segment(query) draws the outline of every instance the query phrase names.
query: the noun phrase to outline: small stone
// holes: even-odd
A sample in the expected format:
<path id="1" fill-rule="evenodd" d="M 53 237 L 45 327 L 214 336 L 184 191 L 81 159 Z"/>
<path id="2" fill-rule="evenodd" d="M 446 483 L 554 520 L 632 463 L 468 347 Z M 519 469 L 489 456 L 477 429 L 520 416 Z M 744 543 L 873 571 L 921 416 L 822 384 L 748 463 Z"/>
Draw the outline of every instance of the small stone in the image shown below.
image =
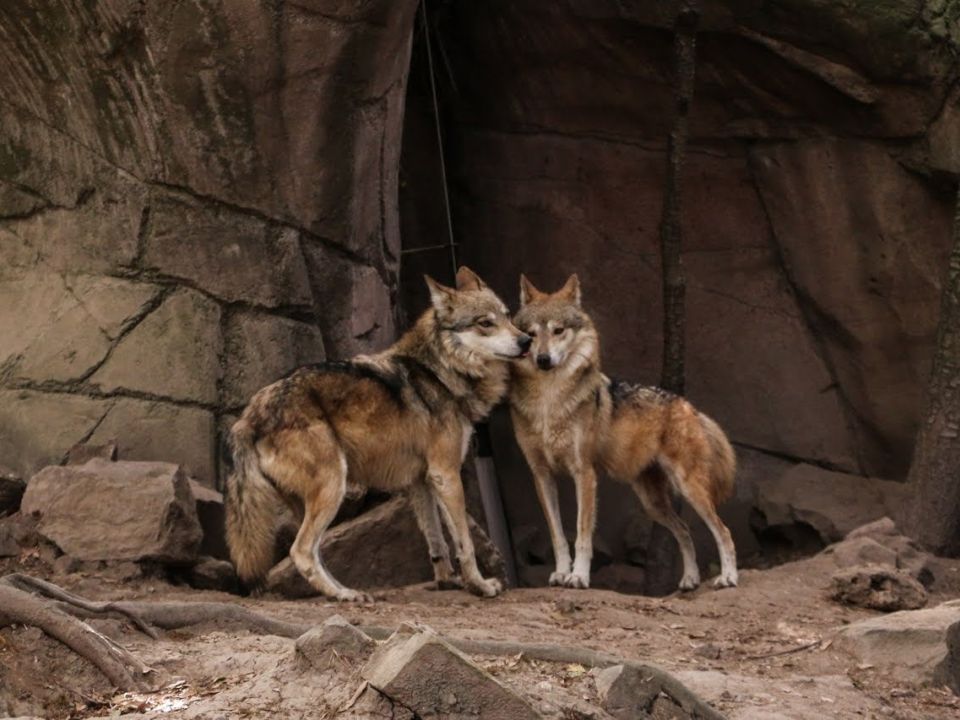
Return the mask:
<path id="1" fill-rule="evenodd" d="M 830 598 L 845 604 L 885 611 L 907 610 L 921 608 L 926 604 L 928 596 L 924 587 L 903 570 L 877 565 L 862 565 L 838 571 L 831 579 Z"/>
<path id="2" fill-rule="evenodd" d="M 362 676 L 375 688 L 385 695 L 413 711 L 421 718 L 450 718 L 451 698 L 456 702 L 456 717 L 480 717 L 486 720 L 536 720 L 542 717 L 523 697 L 501 683 L 433 632 L 428 630 L 413 635 L 399 634 L 392 636 L 370 659 L 362 670 Z"/>
<path id="3" fill-rule="evenodd" d="M 366 660 L 376 647 L 376 643 L 371 638 L 348 622 L 341 615 L 334 615 L 326 620 L 323 624 L 308 631 L 297 639 L 295 645 L 296 653 L 318 671 L 324 671 L 337 668 L 346 663 L 354 664 Z"/>

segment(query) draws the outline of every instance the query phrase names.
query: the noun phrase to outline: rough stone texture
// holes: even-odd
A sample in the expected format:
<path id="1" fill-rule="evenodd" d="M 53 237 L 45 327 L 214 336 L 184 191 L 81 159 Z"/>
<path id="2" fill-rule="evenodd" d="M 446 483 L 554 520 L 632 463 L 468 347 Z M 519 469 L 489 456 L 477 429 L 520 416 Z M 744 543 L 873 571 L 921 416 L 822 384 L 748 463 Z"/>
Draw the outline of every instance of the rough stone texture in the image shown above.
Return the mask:
<path id="1" fill-rule="evenodd" d="M 192 290 L 183 289 L 172 294 L 156 309 L 123 338 L 103 364 L 90 378 L 91 383 L 108 393 L 122 390 L 169 397 L 176 400 L 212 404 L 217 401 L 217 386 L 220 375 L 219 359 L 222 352 L 222 340 L 220 334 L 220 308 L 215 302 Z"/>
<path id="2" fill-rule="evenodd" d="M 947 633 L 950 628 L 960 622 L 960 601 L 954 600 L 923 610 L 903 611 L 856 622 L 844 627 L 837 632 L 834 646 L 851 654 L 860 662 L 877 666 L 898 680 L 904 682 L 928 682 L 935 679 L 938 668 L 948 655 Z"/>
<path id="3" fill-rule="evenodd" d="M 935 337 L 940 285 L 951 221 L 942 211 L 943 204 L 918 177 L 900 166 L 887 149 L 875 143 L 831 139 L 757 148 L 752 153 L 759 185 L 788 274 L 814 333 L 819 339 L 856 423 L 852 424 L 864 471 L 896 477 L 906 473 L 929 373 L 931 348 Z"/>
<path id="4" fill-rule="evenodd" d="M 0 390 L 0 457 L 4 457 L 13 471 L 23 477 L 28 477 L 48 465 L 59 463 L 64 459 L 69 448 L 86 439 L 109 409 L 108 401 L 71 394 L 51 393 L 26 390 Z"/>
<path id="5" fill-rule="evenodd" d="M 215 436 L 214 414 L 209 410 L 165 402 L 123 398 L 118 398 L 110 404 L 109 410 L 88 439 L 93 443 L 117 439 L 119 456 L 125 460 L 171 461 L 181 465 L 187 474 L 212 486 L 216 479 Z"/>
<path id="6" fill-rule="evenodd" d="M 197 516 L 203 532 L 203 539 L 199 550 L 200 554 L 218 559 L 229 559 L 229 551 L 226 543 L 225 526 L 225 511 L 223 497 L 221 493 L 191 479 L 190 484 L 191 490 L 196 502 L 196 508 Z"/>
<path id="7" fill-rule="evenodd" d="M 225 339 L 226 351 L 226 368 L 224 382 L 224 403 L 229 407 L 239 407 L 245 405 L 256 391 L 281 377 L 298 366 L 322 361 L 325 356 L 322 335 L 319 329 L 314 325 L 262 313 L 237 313 L 228 319 Z"/>
<path id="8" fill-rule="evenodd" d="M 849 539 L 828 548 L 839 568 L 846 568 L 866 564 L 891 566 L 895 568 L 897 564 L 897 552 L 868 537 L 859 537 L 857 538 Z"/>
<path id="9" fill-rule="evenodd" d="M 684 261 L 687 273 L 687 392 L 692 399 L 725 426 L 740 449 L 748 448 L 868 477 L 902 479 L 910 460 L 939 309 L 939 283 L 950 238 L 953 197 L 947 175 L 955 177 L 960 95 L 956 89 L 956 17 L 939 1 L 903 3 L 753 2 L 703 1 L 688 157 L 683 173 Z M 544 288 L 557 287 L 576 270 L 600 332 L 608 373 L 654 384 L 660 377 L 662 311 L 658 246 L 667 136 L 673 112 L 672 26 L 679 3 L 597 1 L 548 4 L 527 0 L 443 5 L 433 13 L 450 67 L 437 75 L 443 111 L 457 253 L 514 306 L 520 270 Z M 406 120 L 401 200 L 404 235 L 408 248 L 446 242 L 446 228 L 432 143 L 432 102 L 422 49 L 415 46 Z M 528 470 L 507 439 L 495 445 L 497 465 L 516 525 L 545 524 L 533 496 Z M 403 305 L 411 316 L 426 302 L 419 275 L 425 271 L 449 279 L 449 251 L 441 249 L 404 256 Z M 599 535 L 615 546 L 623 526 L 626 492 L 601 490 Z M 743 515 L 751 494 L 728 503 L 725 514 Z M 748 527 L 733 529 L 738 545 L 752 542 Z"/>
<path id="10" fill-rule="evenodd" d="M 127 2 L 63 7 L 33 0 L 15 0 L 0 8 L 0 56 L 6 69 L 0 84 L 0 326 L 0 388 L 6 400 L 0 413 L 0 446 L 5 461 L 24 475 L 63 458 L 70 446 L 86 439 L 109 408 L 102 430 L 114 433 L 124 457 L 175 460 L 208 484 L 218 482 L 215 457 L 217 417 L 236 409 L 273 371 L 323 357 L 313 318 L 328 317 L 330 327 L 355 314 L 353 335 L 365 336 L 344 351 L 379 349 L 391 339 L 400 248 L 397 190 L 403 111 L 415 2 L 376 2 L 320 9 L 309 3 L 232 5 L 181 3 L 155 5 Z M 302 255 L 305 242 L 336 257 L 314 278 Z M 250 313 L 262 318 L 262 326 L 235 332 L 234 317 Z M 257 357 L 243 372 L 238 365 Z"/>
<path id="11" fill-rule="evenodd" d="M 189 482 L 180 467 L 168 463 L 112 462 L 95 459 L 83 466 L 48 467 L 32 477 L 28 483 L 21 507 L 23 514 L 38 513 L 40 517 L 38 532 L 67 554 L 82 560 L 153 560 L 172 563 L 186 563 L 196 558 L 202 535 Z"/>
<path id="12" fill-rule="evenodd" d="M 900 508 L 908 493 L 908 488 L 901 483 L 879 480 L 830 471 L 807 464 L 798 464 L 778 476 L 773 476 L 757 487 L 756 506 L 760 514 L 756 527 L 763 529 L 800 524 L 813 528 L 825 545 L 839 540 L 849 532 L 868 522 L 890 515 Z"/>
<path id="13" fill-rule="evenodd" d="M 118 447 L 115 441 L 109 440 L 101 444 L 81 443 L 76 444 L 68 451 L 65 463 L 67 465 L 81 465 L 85 464 L 92 459 L 97 458 L 109 461 L 116 461 L 118 458 Z"/>
<path id="14" fill-rule="evenodd" d="M 0 375 L 15 379 L 71 381 L 87 377 L 103 360 L 115 341 L 146 309 L 158 292 L 157 286 L 107 277 L 76 276 L 72 278 L 51 273 L 31 272 L 23 276 L 0 281 L 0 336 L 10 340 L 0 348 Z"/>
<path id="15" fill-rule="evenodd" d="M 238 580 L 233 565 L 228 561 L 211 557 L 205 557 L 201 556 L 200 560 L 189 569 L 188 582 L 193 587 L 199 589 L 217 590 L 227 592 L 236 592 L 238 585 Z"/>
<path id="16" fill-rule="evenodd" d="M 621 720 L 631 720 L 635 718 L 657 718 L 679 720 L 718 720 L 722 717 L 674 676 L 656 667 L 636 664 L 622 664 L 605 668 L 597 673 L 595 681 L 603 709 L 612 716 Z"/>
<path id="17" fill-rule="evenodd" d="M 832 555 L 838 567 L 843 568 L 866 564 L 884 565 L 904 571 L 927 588 L 934 580 L 932 556 L 923 550 L 911 539 L 899 533 L 893 521 L 885 517 L 851 531 L 844 540 L 827 548 L 823 553 Z"/>
<path id="18" fill-rule="evenodd" d="M 334 526 L 325 534 L 320 547 L 320 553 L 326 567 L 341 584 L 354 588 L 396 587 L 431 581 L 434 576 L 426 544 L 407 499 L 401 496 L 387 501 L 356 517 Z M 318 594 L 302 577 L 289 559 L 285 558 L 270 571 L 266 580 L 266 589 L 288 597 L 308 597 Z M 470 518 L 470 524 L 478 565 L 485 576 L 503 579 L 504 569 L 502 558 L 482 529 Z M 361 564 L 356 561 L 359 556 L 365 558 Z M 455 564 L 455 555 L 451 548 L 451 558 Z"/>
<path id="19" fill-rule="evenodd" d="M 947 629 L 945 641 L 947 648 L 947 653 L 945 658 L 936 668 L 934 672 L 934 681 L 949 687 L 956 693 L 960 695 L 960 621 L 952 625 Z"/>
<path id="20" fill-rule="evenodd" d="M 20 551 L 20 546 L 15 539 L 11 528 L 5 524 L 0 527 L 0 558 L 5 557 L 14 557 L 19 555 Z"/>
<path id="21" fill-rule="evenodd" d="M 928 598 L 925 588 L 907 573 L 893 568 L 875 564 L 864 564 L 843 569 L 835 573 L 831 578 L 830 598 L 840 603 L 884 611 L 911 610 L 919 609 L 926 605 Z"/>
<path id="22" fill-rule="evenodd" d="M 10 471 L 0 468 L 0 518 L 18 511 L 25 488 L 25 482 L 17 475 Z"/>
<path id="23" fill-rule="evenodd" d="M 321 244 L 305 243 L 304 252 L 317 305 L 321 310 L 317 315 L 327 351 L 332 357 L 347 357 L 386 345 L 393 336 L 395 329 L 390 309 L 392 300 L 390 291 L 375 267 L 353 263 L 346 257 Z"/>
<path id="24" fill-rule="evenodd" d="M 491 720 L 534 720 L 541 717 L 526 700 L 505 686 L 431 631 L 427 630 L 412 635 L 396 633 L 377 650 L 362 670 L 362 676 L 377 690 L 411 710 L 418 716 L 425 718 L 466 717 L 481 717 Z"/>
<path id="25" fill-rule="evenodd" d="M 334 615 L 326 620 L 323 624 L 310 630 L 298 638 L 295 643 L 295 649 L 298 655 L 320 672 L 335 668 L 345 663 L 356 664 L 367 660 L 376 647 L 376 642 L 348 622 L 341 615 Z"/>
<path id="26" fill-rule="evenodd" d="M 296 231 L 276 228 L 258 217 L 243 215 L 221 207 L 211 207 L 191 198 L 163 197 L 152 204 L 149 229 L 143 261 L 144 267 L 183 280 L 225 301 L 243 301 L 267 307 L 311 307 L 312 300 Z"/>

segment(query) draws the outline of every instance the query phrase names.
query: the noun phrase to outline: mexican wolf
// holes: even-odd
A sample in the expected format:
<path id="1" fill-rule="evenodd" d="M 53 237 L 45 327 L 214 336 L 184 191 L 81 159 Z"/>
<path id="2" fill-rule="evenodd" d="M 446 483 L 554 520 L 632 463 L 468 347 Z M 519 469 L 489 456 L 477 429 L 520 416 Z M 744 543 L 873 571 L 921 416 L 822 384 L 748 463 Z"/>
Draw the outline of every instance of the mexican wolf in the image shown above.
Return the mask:
<path id="1" fill-rule="evenodd" d="M 235 468 L 227 483 L 227 540 L 238 575 L 247 586 L 260 583 L 273 563 L 278 503 L 285 500 L 303 520 L 289 554 L 298 571 L 325 596 L 346 601 L 369 601 L 369 595 L 342 586 L 326 569 L 318 552 L 324 532 L 336 516 L 349 484 L 391 491 L 406 490 L 426 539 L 438 584 L 454 578 L 449 552 L 441 530 L 438 503 L 454 542 L 464 585 L 477 595 L 493 597 L 502 589 L 498 580 L 483 578 L 478 569 L 468 524 L 460 471 L 475 422 L 485 417 L 506 393 L 510 360 L 524 356 L 532 341 L 511 323 L 506 307 L 472 270 L 460 268 L 455 290 L 427 278 L 432 306 L 400 340 L 381 354 L 303 367 L 257 392 L 230 432 Z"/>
<path id="2" fill-rule="evenodd" d="M 735 550 L 730 533 L 717 514 L 716 507 L 732 494 L 736 464 L 733 450 L 720 426 L 684 399 L 660 389 L 612 381 L 601 372 L 598 333 L 582 307 L 578 278 L 574 274 L 558 293 L 542 293 L 521 275 L 521 309 L 514 318 L 515 325 L 534 339 L 528 360 L 513 364 L 509 402 L 517 439 L 533 474 L 538 495 L 548 521 L 557 566 L 549 584 L 583 588 L 589 587 L 593 535 L 596 522 L 596 490 L 598 469 L 632 486 L 651 518 L 667 527 L 679 543 L 684 569 L 679 587 L 688 591 L 701 583 L 694 547 L 687 525 L 676 513 L 671 502 L 673 489 L 686 499 L 708 526 L 720 550 L 721 572 L 714 584 L 718 587 L 736 586 L 738 579 Z M 554 473 L 568 473 L 575 482 L 578 508 L 575 559 L 572 566 L 568 544 L 562 526 Z"/>

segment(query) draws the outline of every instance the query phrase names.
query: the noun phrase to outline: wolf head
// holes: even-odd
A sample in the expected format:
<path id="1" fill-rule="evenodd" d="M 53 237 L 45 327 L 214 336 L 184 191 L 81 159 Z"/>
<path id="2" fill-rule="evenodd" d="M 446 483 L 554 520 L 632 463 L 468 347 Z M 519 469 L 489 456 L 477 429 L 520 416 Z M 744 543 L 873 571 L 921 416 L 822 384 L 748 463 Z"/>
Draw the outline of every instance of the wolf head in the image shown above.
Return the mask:
<path id="1" fill-rule="evenodd" d="M 456 274 L 456 288 L 446 287 L 425 275 L 437 324 L 442 332 L 447 333 L 454 339 L 458 347 L 483 358 L 509 359 L 522 357 L 527 353 L 532 341 L 530 337 L 517 329 L 511 321 L 506 306 L 472 270 L 462 266 Z"/>
<path id="2" fill-rule="evenodd" d="M 597 334 L 592 322 L 581 306 L 581 295 L 578 277 L 573 273 L 561 289 L 553 293 L 540 292 L 523 274 L 520 279 L 521 308 L 514 318 L 515 325 L 532 338 L 529 364 L 543 372 L 558 368 L 574 369 L 595 361 L 599 354 Z"/>

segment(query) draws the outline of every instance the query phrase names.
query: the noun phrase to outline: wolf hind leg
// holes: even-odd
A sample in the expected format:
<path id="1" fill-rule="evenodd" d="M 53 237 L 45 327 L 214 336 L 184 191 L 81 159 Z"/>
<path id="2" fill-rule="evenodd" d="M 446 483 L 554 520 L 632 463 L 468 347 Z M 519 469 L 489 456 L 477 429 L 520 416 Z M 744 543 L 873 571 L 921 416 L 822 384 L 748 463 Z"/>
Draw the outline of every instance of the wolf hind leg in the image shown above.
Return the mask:
<path id="1" fill-rule="evenodd" d="M 345 457 L 329 427 L 324 424 L 317 424 L 307 429 L 288 432 L 276 442 L 269 458 L 271 475 L 277 478 L 283 490 L 300 498 L 303 505 L 303 519 L 289 553 L 292 561 L 303 577 L 320 593 L 334 599 L 346 601 L 369 601 L 370 595 L 343 587 L 327 570 L 320 555 L 320 546 L 324 533 L 334 519 L 346 494 L 347 465 Z"/>
<path id="2" fill-rule="evenodd" d="M 735 587 L 738 583 L 738 572 L 735 546 L 730 532 L 717 513 L 708 474 L 697 468 L 677 483 L 677 488 L 708 527 L 717 545 L 721 564 L 721 574 L 713 581 L 716 588 Z"/>
<path id="3" fill-rule="evenodd" d="M 449 589 L 461 586 L 456 578 L 450 558 L 448 545 L 443 535 L 437 502 L 430 488 L 422 481 L 417 481 L 409 488 L 409 498 L 419 526 L 426 540 L 435 577 L 435 581 L 438 589 Z"/>
<path id="4" fill-rule="evenodd" d="M 685 591 L 696 589 L 700 583 L 700 574 L 693 542 L 688 526 L 674 509 L 669 486 L 659 469 L 647 469 L 632 481 L 632 485 L 646 511 L 652 520 L 666 527 L 677 541 L 683 562 L 683 573 L 678 588 Z"/>

